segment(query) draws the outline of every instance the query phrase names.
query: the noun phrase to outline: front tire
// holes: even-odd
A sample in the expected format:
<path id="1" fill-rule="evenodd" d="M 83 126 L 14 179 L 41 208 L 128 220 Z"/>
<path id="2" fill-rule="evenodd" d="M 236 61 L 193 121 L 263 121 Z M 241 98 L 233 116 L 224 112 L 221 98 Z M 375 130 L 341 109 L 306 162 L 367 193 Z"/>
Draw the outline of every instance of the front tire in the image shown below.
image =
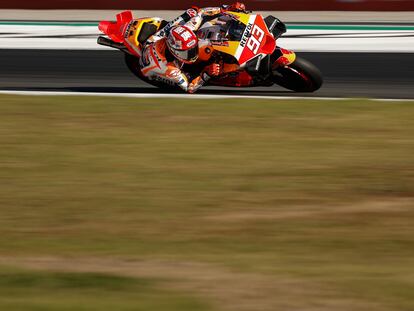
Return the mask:
<path id="1" fill-rule="evenodd" d="M 308 61 L 302 58 L 297 57 L 295 61 L 291 64 L 283 67 L 278 67 L 273 70 L 273 82 L 283 87 L 296 92 L 313 92 L 317 90 L 322 86 L 323 82 L 322 74 L 318 68 L 314 65 Z"/>

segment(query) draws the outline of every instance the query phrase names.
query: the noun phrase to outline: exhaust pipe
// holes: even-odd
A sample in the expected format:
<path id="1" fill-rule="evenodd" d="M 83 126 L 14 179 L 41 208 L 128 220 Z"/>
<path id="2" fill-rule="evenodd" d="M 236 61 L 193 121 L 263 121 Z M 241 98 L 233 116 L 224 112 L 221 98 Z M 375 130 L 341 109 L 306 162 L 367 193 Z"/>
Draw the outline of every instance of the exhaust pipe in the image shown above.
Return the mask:
<path id="1" fill-rule="evenodd" d="M 128 50 L 122 43 L 118 43 L 111 40 L 103 36 L 99 36 L 97 40 L 97 43 L 100 45 L 118 49 L 129 54 L 131 54 Z"/>

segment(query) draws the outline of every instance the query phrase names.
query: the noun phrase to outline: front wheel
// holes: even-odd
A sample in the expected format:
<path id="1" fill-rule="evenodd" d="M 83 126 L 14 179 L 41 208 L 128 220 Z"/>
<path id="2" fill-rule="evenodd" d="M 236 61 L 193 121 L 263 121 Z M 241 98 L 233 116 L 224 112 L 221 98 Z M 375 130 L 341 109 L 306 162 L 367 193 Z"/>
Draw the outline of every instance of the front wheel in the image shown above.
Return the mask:
<path id="1" fill-rule="evenodd" d="M 322 86 L 323 82 L 322 74 L 318 68 L 307 60 L 298 57 L 292 64 L 282 67 L 278 67 L 273 70 L 273 82 L 283 87 L 296 92 L 313 92 L 317 90 Z"/>

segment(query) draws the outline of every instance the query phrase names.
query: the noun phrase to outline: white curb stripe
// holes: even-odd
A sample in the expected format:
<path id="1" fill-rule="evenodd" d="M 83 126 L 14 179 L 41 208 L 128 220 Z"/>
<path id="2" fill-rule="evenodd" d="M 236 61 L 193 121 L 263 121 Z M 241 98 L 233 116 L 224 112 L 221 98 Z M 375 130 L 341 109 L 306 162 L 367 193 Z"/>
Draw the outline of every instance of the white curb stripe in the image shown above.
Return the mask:
<path id="1" fill-rule="evenodd" d="M 0 90 L 0 94 L 11 95 L 38 96 L 87 96 L 133 98 L 169 98 L 192 99 L 260 99 L 264 100 L 268 99 L 277 100 L 347 100 L 359 99 L 357 98 L 327 97 L 314 97 L 292 96 L 275 96 L 243 95 L 221 95 L 199 94 L 177 94 L 143 93 L 109 93 L 87 92 L 72 92 L 40 91 L 26 91 L 4 90 Z M 363 98 L 366 100 L 390 102 L 414 102 L 414 99 L 395 99 L 373 98 Z"/>

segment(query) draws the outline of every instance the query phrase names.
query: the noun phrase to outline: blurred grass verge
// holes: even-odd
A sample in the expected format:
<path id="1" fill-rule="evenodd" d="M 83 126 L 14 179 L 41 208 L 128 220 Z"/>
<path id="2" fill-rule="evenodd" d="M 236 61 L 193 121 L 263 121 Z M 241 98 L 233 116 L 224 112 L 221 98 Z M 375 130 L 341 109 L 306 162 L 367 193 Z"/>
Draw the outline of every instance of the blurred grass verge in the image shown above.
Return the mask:
<path id="1" fill-rule="evenodd" d="M 0 272 L 0 310 L 20 311 L 21 310 L 30 311 L 34 310 L 51 311 L 77 310 L 84 311 L 96 310 L 103 311 L 108 310 L 137 311 L 158 310 L 162 311 L 201 310 L 208 310 L 206 306 L 190 296 L 157 288 L 152 280 L 123 277 L 111 275 L 88 273 L 36 272 L 11 270 L 3 268 Z"/>
<path id="2" fill-rule="evenodd" d="M 0 286 L 0 309 L 19 310 L 92 310 L 95 302 L 99 309 L 138 310 L 167 310 L 161 301 L 171 301 L 171 310 L 327 310 L 414 310 L 414 104 L 406 102 L 377 102 L 362 100 L 329 101 L 299 100 L 191 100 L 0 96 L 0 263 L 3 267 Z M 81 286 L 65 286 L 68 277 L 90 285 L 84 294 Z M 22 272 L 8 271 L 10 266 L 25 270 L 22 282 L 18 281 Z M 59 302 L 58 296 L 51 295 L 55 288 L 67 298 Z M 97 280 L 94 273 L 101 273 L 104 280 Z M 141 285 L 142 278 L 153 281 Z M 86 303 L 76 305 L 76 297 Z M 85 295 L 90 289 L 97 295 Z"/>

